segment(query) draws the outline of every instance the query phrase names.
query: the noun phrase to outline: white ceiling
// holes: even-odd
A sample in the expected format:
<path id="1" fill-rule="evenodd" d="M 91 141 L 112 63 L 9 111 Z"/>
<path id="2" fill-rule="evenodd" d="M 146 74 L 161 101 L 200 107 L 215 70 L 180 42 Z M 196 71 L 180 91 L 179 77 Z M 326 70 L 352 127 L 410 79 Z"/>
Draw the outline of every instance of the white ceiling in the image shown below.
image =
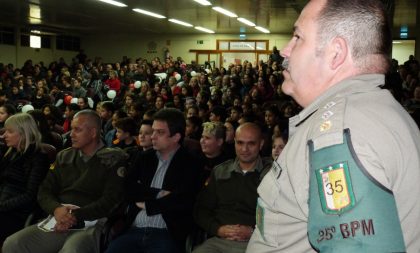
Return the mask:
<path id="1" fill-rule="evenodd" d="M 186 34 L 203 33 L 194 29 L 181 26 L 170 22 L 166 19 L 158 19 L 133 12 L 132 8 L 140 8 L 156 12 L 169 18 L 174 18 L 213 30 L 219 34 L 237 34 L 241 33 L 254 34 L 262 33 L 254 28 L 245 25 L 234 19 L 215 12 L 210 6 L 203 6 L 191 0 L 119 0 L 129 6 L 120 8 L 95 0 L 0 0 L 0 25 L 11 25 L 23 28 L 34 29 L 59 34 L 71 34 L 76 35 L 104 33 L 180 34 Z M 233 12 L 259 25 L 268 29 L 274 34 L 286 34 L 290 33 L 298 14 L 307 1 L 301 0 L 208 0 L 215 6 L 220 6 Z M 394 35 L 396 39 L 401 25 L 407 25 L 409 29 L 409 37 L 414 38 L 413 30 L 417 29 L 416 18 L 417 0 L 395 0 L 394 24 Z M 382 0 L 390 3 L 394 0 Z"/>

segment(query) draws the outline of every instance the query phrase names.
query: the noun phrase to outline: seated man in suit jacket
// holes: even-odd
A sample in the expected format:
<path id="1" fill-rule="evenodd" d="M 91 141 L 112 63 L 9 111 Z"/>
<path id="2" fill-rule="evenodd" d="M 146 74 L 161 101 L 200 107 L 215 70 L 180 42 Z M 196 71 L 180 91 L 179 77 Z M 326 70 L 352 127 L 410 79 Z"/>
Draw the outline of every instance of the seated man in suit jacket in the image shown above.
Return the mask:
<path id="1" fill-rule="evenodd" d="M 196 194 L 201 184 L 199 176 L 203 167 L 199 161 L 190 155 L 181 145 L 185 132 L 185 120 L 183 114 L 178 109 L 161 109 L 154 116 L 152 140 L 153 149 L 138 153 L 129 169 L 127 177 L 127 198 L 129 202 L 128 219 L 129 229 L 110 244 L 107 253 L 120 252 L 141 252 L 177 253 L 183 251 L 186 237 L 190 232 L 193 224 L 192 211 Z"/>

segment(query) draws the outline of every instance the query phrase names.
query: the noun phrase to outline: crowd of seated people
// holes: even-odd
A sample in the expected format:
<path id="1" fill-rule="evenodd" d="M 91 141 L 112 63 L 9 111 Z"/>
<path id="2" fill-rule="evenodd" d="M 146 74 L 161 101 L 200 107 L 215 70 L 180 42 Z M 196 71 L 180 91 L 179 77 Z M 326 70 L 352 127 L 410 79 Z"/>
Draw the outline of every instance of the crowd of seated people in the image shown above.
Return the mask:
<path id="1" fill-rule="evenodd" d="M 203 122 L 208 121 L 213 114 L 219 113 L 223 121 L 229 118 L 230 110 L 234 105 L 242 107 L 250 114 L 254 114 L 256 119 L 261 120 L 264 114 L 262 105 L 269 106 L 269 101 L 274 101 L 280 107 L 284 103 L 293 101 L 284 95 L 278 87 L 281 83 L 282 79 L 280 62 L 259 62 L 257 67 L 246 61 L 241 65 L 231 64 L 227 69 L 221 68 L 207 69 L 195 64 L 187 65 L 179 56 L 177 60 L 170 58 L 162 62 L 157 57 L 150 62 L 141 58 L 135 60 L 127 59 L 123 62 L 108 64 L 102 63 L 100 57 L 93 60 L 88 59 L 84 62 L 79 62 L 75 60 L 70 64 L 66 64 L 62 58 L 59 62 L 53 62 L 46 66 L 42 63 L 34 64 L 30 59 L 19 69 L 10 64 L 0 64 L 0 104 L 11 104 L 17 107 L 30 103 L 37 109 L 54 106 L 64 114 L 67 105 L 75 103 L 82 109 L 89 107 L 94 109 L 103 101 L 112 101 L 115 109 L 120 109 L 129 114 L 136 112 L 141 115 L 150 109 L 158 110 L 165 107 L 174 107 L 186 113 L 190 107 L 194 106 L 194 111 L 198 111 Z M 54 113 L 50 115 L 57 122 L 65 123 L 63 117 Z M 166 78 L 158 78 L 155 73 L 166 73 Z M 111 99 L 108 95 L 110 90 L 116 91 Z"/>
<path id="2" fill-rule="evenodd" d="M 80 62 L 76 57 L 69 65 L 62 59 L 46 66 L 42 62 L 35 64 L 29 59 L 21 68 L 0 63 L 0 128 L 3 128 L 8 118 L 20 111 L 23 106 L 29 104 L 33 106 L 34 111 L 30 113 L 37 123 L 41 136 L 41 141 L 55 146 L 58 151 L 73 146 L 71 134 L 73 117 L 80 111 L 87 109 L 96 110 L 101 120 L 100 132 L 105 146 L 122 148 L 128 154 L 127 163 L 134 163 L 138 153 L 148 153 L 152 146 L 153 120 L 156 113 L 166 108 L 175 108 L 183 113 L 185 121 L 185 138 L 180 138 L 187 150 L 198 158 L 206 170 L 201 173 L 199 177 L 203 187 L 207 185 L 213 168 L 235 157 L 235 132 L 239 126 L 248 123 L 256 124 L 261 130 L 261 157 L 270 157 L 274 160 L 278 157 L 287 142 L 288 128 L 288 119 L 298 113 L 301 109 L 293 100 L 282 92 L 281 85 L 283 80 L 281 62 L 271 56 L 267 62 L 259 61 L 256 66 L 246 60 L 241 64 L 230 64 L 228 68 L 218 68 L 208 69 L 196 64 L 185 64 L 181 57 L 174 59 L 170 57 L 162 61 L 158 58 L 148 61 L 142 58 L 132 59 L 124 57 L 122 62 L 104 63 L 98 57 L 93 60 L 87 58 Z M 419 125 L 420 111 L 420 74 L 418 61 L 411 56 L 409 60 L 400 66 L 394 59 L 393 67 L 387 76 L 387 82 L 383 87 L 390 90 L 397 99 L 411 114 Z"/>

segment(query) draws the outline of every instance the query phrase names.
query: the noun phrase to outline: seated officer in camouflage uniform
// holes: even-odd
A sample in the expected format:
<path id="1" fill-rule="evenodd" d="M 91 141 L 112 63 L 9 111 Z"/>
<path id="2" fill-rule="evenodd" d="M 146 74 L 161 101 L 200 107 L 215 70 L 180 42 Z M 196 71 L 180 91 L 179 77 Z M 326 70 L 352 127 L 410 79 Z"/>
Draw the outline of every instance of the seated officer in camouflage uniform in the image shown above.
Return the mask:
<path id="1" fill-rule="evenodd" d="M 255 123 L 245 123 L 236 130 L 235 142 L 236 158 L 225 162 L 215 167 L 212 171 L 210 179 L 207 185 L 199 195 L 194 212 L 195 219 L 198 225 L 206 231 L 211 238 L 206 241 L 195 250 L 194 253 L 212 253 L 216 252 L 231 253 L 238 253 L 245 252 L 246 247 L 255 225 L 255 206 L 257 199 L 257 188 L 265 172 L 271 165 L 271 159 L 262 159 L 259 154 L 264 142 L 262 137 L 261 130 Z"/>
<path id="2" fill-rule="evenodd" d="M 89 252 L 99 252 L 98 239 L 105 220 L 119 204 L 123 196 L 123 174 L 126 155 L 121 149 L 106 148 L 100 138 L 101 128 L 101 121 L 99 115 L 91 110 L 83 110 L 76 114 L 72 122 L 72 147 L 58 153 L 55 165 L 53 165 L 46 178 L 40 187 L 38 195 L 38 200 L 42 209 L 49 214 L 54 216 L 57 222 L 53 232 L 46 232 L 34 225 L 26 228 L 8 237 L 3 246 L 2 253 L 22 253 L 27 252 L 35 253 L 76 252 L 80 253 Z M 99 220 L 95 225 L 84 230 L 71 230 L 76 226 L 83 226 L 84 221 Z M 71 207 L 62 204 L 71 204 L 75 206 Z"/>

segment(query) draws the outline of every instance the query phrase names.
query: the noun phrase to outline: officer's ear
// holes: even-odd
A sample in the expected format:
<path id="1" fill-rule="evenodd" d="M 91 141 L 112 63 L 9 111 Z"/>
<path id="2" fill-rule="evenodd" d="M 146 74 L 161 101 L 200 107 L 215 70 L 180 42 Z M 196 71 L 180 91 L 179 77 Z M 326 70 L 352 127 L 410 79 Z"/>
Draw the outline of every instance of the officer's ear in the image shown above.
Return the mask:
<path id="1" fill-rule="evenodd" d="M 328 51 L 327 55 L 330 67 L 332 70 L 336 70 L 344 64 L 347 58 L 349 53 L 347 42 L 346 40 L 340 37 L 335 37 L 330 43 L 329 48 L 328 46 Z"/>
<path id="2" fill-rule="evenodd" d="M 97 134 L 98 136 L 98 132 L 96 128 L 95 127 L 91 127 L 93 128 L 90 128 L 91 134 L 94 139 L 97 139 L 98 138 Z"/>

